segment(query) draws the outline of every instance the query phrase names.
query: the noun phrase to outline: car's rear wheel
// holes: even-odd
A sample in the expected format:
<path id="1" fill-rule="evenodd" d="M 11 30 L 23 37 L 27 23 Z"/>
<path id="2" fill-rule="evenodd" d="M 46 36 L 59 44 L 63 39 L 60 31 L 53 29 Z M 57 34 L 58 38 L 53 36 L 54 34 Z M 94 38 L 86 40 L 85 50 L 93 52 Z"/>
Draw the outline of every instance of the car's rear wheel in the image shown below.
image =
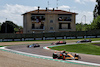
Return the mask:
<path id="1" fill-rule="evenodd" d="M 26 47 L 29 48 L 29 45 Z"/>
<path id="2" fill-rule="evenodd" d="M 58 55 L 53 53 L 53 59 L 59 58 L 58 57 Z"/>
<path id="3" fill-rule="evenodd" d="M 65 60 L 65 56 L 63 56 L 63 60 Z"/>

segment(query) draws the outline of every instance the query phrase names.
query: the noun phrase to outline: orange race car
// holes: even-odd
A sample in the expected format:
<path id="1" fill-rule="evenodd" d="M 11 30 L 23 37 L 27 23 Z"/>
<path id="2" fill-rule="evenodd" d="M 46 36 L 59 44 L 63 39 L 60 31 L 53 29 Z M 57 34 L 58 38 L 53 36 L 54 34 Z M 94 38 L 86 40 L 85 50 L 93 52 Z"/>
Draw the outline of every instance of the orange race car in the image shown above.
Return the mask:
<path id="1" fill-rule="evenodd" d="M 53 59 L 57 59 L 70 60 L 78 60 L 82 58 L 77 54 L 74 55 L 74 56 L 70 54 L 65 52 L 65 51 L 61 52 L 59 54 L 55 52 L 54 54 L 53 52 L 53 57 L 52 55 Z"/>

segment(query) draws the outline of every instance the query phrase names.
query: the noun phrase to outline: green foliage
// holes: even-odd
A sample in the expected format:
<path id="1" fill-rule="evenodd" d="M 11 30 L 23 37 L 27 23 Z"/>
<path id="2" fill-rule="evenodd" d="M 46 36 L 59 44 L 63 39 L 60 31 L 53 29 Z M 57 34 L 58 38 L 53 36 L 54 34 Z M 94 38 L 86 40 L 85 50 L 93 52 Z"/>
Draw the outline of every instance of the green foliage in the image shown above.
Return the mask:
<path id="1" fill-rule="evenodd" d="M 96 19 L 95 18 L 91 24 L 92 28 L 92 30 L 100 29 L 100 16 L 99 15 Z"/>
<path id="2" fill-rule="evenodd" d="M 93 14 L 94 18 L 92 23 L 90 24 L 83 24 L 79 23 L 81 24 L 77 23 L 76 26 L 76 31 L 83 31 L 96 30 L 100 29 L 100 0 L 96 0 L 97 3 L 94 8 Z"/>
<path id="3" fill-rule="evenodd" d="M 11 21 L 7 21 L 4 23 L 7 23 L 15 28 L 18 28 L 18 25 L 15 24 Z"/>
<path id="4" fill-rule="evenodd" d="M 18 29 L 22 29 L 22 27 L 15 24 L 11 21 L 5 21 L 7 22 L 3 22 L 3 24 L 1 26 L 1 33 L 15 33 L 13 32 L 20 30 Z"/>
<path id="5" fill-rule="evenodd" d="M 100 16 L 100 0 L 96 0 L 97 4 L 96 4 L 93 12 L 94 18 L 94 19 L 98 17 L 99 14 Z"/>
<path id="6" fill-rule="evenodd" d="M 14 31 L 14 25 L 13 27 L 12 23 L 13 22 L 8 21 L 4 22 L 1 26 L 1 33 L 13 33 Z"/>
<path id="7" fill-rule="evenodd" d="M 76 31 L 90 31 L 91 29 L 91 24 L 85 24 L 77 23 L 76 26 Z"/>
<path id="8" fill-rule="evenodd" d="M 23 27 L 21 26 L 18 27 L 21 29 L 23 29 Z"/>
<path id="9" fill-rule="evenodd" d="M 0 32 L 1 30 L 1 22 L 0 24 Z"/>
<path id="10" fill-rule="evenodd" d="M 15 33 L 17 31 L 19 31 L 19 29 L 23 29 L 23 27 L 21 26 L 16 27 L 18 28 L 14 28 Z"/>
<path id="11" fill-rule="evenodd" d="M 81 23 L 77 23 L 76 26 L 76 31 L 82 31 L 82 24 Z"/>
<path id="12" fill-rule="evenodd" d="M 14 28 L 14 31 L 19 31 L 19 29 L 18 28 Z"/>

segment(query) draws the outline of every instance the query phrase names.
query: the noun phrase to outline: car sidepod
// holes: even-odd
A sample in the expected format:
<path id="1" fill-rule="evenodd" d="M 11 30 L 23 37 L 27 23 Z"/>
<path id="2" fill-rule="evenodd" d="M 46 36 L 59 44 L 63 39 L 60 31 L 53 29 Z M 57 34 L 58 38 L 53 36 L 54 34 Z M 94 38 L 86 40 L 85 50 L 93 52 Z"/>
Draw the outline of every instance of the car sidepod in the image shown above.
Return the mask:
<path id="1" fill-rule="evenodd" d="M 66 56 L 66 60 L 71 60 L 75 59 L 71 54 L 67 54 Z"/>

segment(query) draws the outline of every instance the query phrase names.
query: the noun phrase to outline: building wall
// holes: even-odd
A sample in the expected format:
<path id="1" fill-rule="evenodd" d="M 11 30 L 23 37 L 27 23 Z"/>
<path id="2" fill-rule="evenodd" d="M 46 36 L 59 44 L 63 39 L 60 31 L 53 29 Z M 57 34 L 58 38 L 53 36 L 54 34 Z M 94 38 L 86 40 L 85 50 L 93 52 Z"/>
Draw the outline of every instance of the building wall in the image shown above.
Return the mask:
<path id="1" fill-rule="evenodd" d="M 76 20 L 75 21 L 76 18 L 74 14 L 72 16 L 72 20 L 71 25 L 72 31 L 76 31 L 76 24 L 75 26 Z"/>
<path id="2" fill-rule="evenodd" d="M 24 29 L 23 27 L 23 33 L 32 33 L 32 23 L 31 18 L 31 14 L 25 14 L 23 19 L 24 19 L 23 25 Z"/>
<path id="3" fill-rule="evenodd" d="M 57 15 L 55 14 L 46 14 L 45 17 L 46 15 L 45 27 L 45 31 L 48 32 L 56 32 L 57 30 L 57 25 L 58 27 L 57 23 L 58 25 L 57 20 Z"/>
<path id="4" fill-rule="evenodd" d="M 26 13 L 24 16 L 23 14 L 23 33 L 28 33 L 26 32 L 27 30 L 27 17 L 26 19 L 27 15 Z"/>
<path id="5" fill-rule="evenodd" d="M 34 22 L 32 22 L 31 18 L 31 14 L 30 13 L 28 14 L 23 15 L 23 25 L 24 29 L 23 27 L 23 33 L 33 33 L 33 31 L 36 32 L 62 32 L 71 31 L 75 31 L 76 29 L 75 23 L 76 19 L 75 15 L 76 16 L 74 13 L 71 18 L 72 20 L 67 22 L 65 21 L 63 22 L 64 21 L 59 22 L 61 21 L 58 21 L 58 15 L 56 14 L 45 14 L 45 21 L 41 23 L 45 24 L 44 25 L 45 29 L 43 30 L 32 30 L 32 23 L 35 23 L 36 26 L 39 26 L 38 23 Z M 63 23 L 67 24 L 70 23 L 71 29 L 59 29 L 59 23 Z M 63 26 L 64 26 L 64 25 L 63 24 Z M 51 28 L 51 29 L 50 30 L 50 28 Z"/>
<path id="6" fill-rule="evenodd" d="M 32 23 L 31 18 L 31 14 L 27 14 L 27 33 L 32 33 Z"/>

